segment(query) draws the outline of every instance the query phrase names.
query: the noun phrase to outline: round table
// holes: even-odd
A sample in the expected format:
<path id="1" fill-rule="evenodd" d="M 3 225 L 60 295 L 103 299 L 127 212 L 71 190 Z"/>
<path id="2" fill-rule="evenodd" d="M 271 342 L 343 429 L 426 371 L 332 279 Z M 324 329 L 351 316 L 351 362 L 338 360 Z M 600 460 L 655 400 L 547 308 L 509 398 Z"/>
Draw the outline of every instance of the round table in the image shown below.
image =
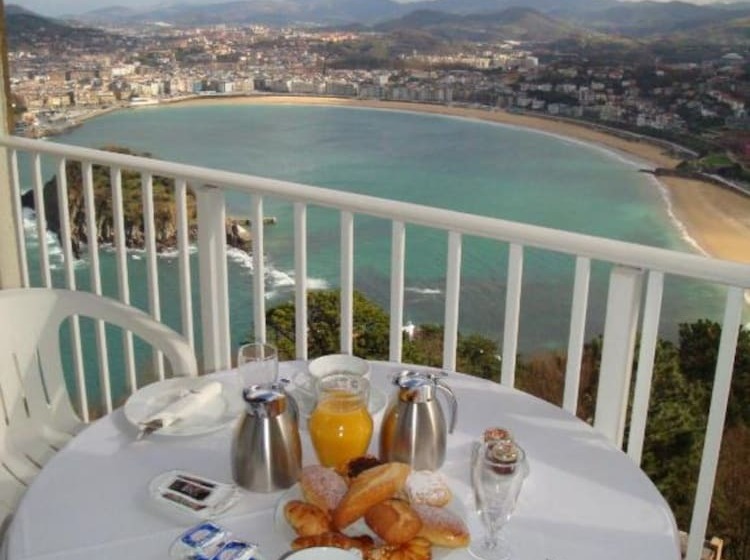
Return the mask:
<path id="1" fill-rule="evenodd" d="M 441 471 L 457 483 L 454 496 L 472 510 L 468 481 L 468 465 L 471 446 L 487 426 L 508 427 L 526 451 L 530 468 L 514 515 L 506 530 L 517 560 L 667 560 L 680 558 L 677 529 L 670 508 L 649 479 L 628 457 L 587 424 L 555 406 L 524 393 L 485 380 L 461 374 L 450 374 L 446 380 L 457 396 L 459 406 L 457 428 L 449 437 L 446 461 Z M 186 437 L 153 434 L 144 440 L 135 441 L 136 430 L 120 409 L 88 426 L 45 466 L 21 501 L 3 544 L 7 560 L 52 559 L 164 560 L 173 541 L 195 522 L 159 507 L 148 494 L 147 485 L 158 473 L 179 468 L 220 481 L 231 482 L 230 451 L 232 425 L 208 434 Z M 275 524 L 274 511 L 283 492 L 262 494 L 243 491 L 237 504 L 216 520 L 238 537 L 258 544 L 265 560 L 274 560 L 289 550 L 288 540 Z M 406 367 L 401 364 L 371 362 L 373 389 L 391 394 L 390 375 Z M 292 378 L 307 367 L 304 362 L 281 362 L 280 376 Z M 436 557 L 457 560 L 472 558 L 467 550 L 436 549 Z M 316 463 L 307 433 L 303 428 L 303 464 Z M 212 375 L 230 387 L 234 382 L 235 372 L 227 371 Z M 377 431 L 370 450 L 377 452 Z M 375 415 L 376 431 L 382 416 L 382 411 Z"/>

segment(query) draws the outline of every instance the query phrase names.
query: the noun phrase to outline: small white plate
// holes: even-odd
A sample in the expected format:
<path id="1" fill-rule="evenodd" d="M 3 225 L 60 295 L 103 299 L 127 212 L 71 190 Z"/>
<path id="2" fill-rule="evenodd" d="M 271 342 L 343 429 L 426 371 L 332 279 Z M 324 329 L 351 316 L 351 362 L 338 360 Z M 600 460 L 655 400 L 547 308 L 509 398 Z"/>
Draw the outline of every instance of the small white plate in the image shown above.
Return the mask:
<path id="1" fill-rule="evenodd" d="M 274 524 L 275 530 L 286 542 L 290 542 L 298 536 L 286 520 L 284 513 L 284 507 L 290 500 L 304 500 L 299 482 L 284 492 L 278 501 L 274 513 Z M 449 486 L 454 493 L 453 498 L 445 508 L 451 511 L 463 520 L 468 528 L 467 509 L 459 497 L 465 494 L 462 483 L 446 477 Z M 376 543 L 382 542 L 367 525 L 362 517 L 344 529 L 343 533 L 350 536 L 365 535 L 372 536 Z M 467 552 L 467 548 L 458 548 L 454 549 L 432 546 L 432 559 L 437 560 L 448 560 L 452 555 L 460 556 Z"/>
<path id="2" fill-rule="evenodd" d="M 128 421 L 137 426 L 139 423 L 178 399 L 195 387 L 205 383 L 205 378 L 197 377 L 177 377 L 146 385 L 128 398 L 124 406 L 124 414 Z M 159 430 L 154 434 L 177 436 L 189 436 L 202 434 L 217 430 L 237 419 L 242 410 L 242 403 L 239 396 L 233 397 L 229 395 L 224 387 L 221 394 L 208 401 L 197 411 L 173 424 Z"/>
<path id="3" fill-rule="evenodd" d="M 284 560 L 361 560 L 362 556 L 361 552 L 355 549 L 346 550 L 346 549 L 330 547 L 313 547 L 299 550 L 284 556 Z"/>

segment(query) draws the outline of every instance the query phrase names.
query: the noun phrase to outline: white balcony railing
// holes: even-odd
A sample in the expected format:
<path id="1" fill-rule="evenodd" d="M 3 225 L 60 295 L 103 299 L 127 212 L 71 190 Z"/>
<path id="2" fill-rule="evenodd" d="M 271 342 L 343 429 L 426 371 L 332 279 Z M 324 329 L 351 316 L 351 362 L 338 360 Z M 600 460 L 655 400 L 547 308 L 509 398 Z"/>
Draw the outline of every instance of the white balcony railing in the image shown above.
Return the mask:
<path id="1" fill-rule="evenodd" d="M 265 311 L 263 205 L 265 196 L 285 200 L 294 204 L 294 250 L 297 358 L 307 358 L 306 303 L 308 259 L 307 244 L 307 209 L 315 206 L 333 208 L 340 213 L 341 352 L 352 351 L 354 234 L 354 216 L 374 216 L 391 222 L 390 360 L 400 361 L 402 352 L 406 225 L 427 226 L 447 233 L 447 252 L 443 368 L 455 370 L 460 298 L 462 243 L 464 236 L 476 236 L 507 245 L 509 254 L 502 350 L 502 384 L 514 386 L 525 248 L 533 247 L 573 256 L 576 262 L 569 327 L 563 408 L 576 413 L 592 263 L 600 261 L 611 265 L 594 427 L 622 447 L 636 345 L 636 332 L 640 333 L 627 452 L 637 464 L 641 458 L 665 276 L 672 275 L 697 279 L 727 287 L 723 329 L 688 546 L 688 558 L 698 560 L 706 530 L 739 331 L 741 324 L 745 290 L 750 289 L 750 266 L 606 239 L 287 182 L 35 140 L 3 136 L 0 144 L 8 148 L 19 240 L 23 244 L 19 175 L 19 154 L 27 154 L 32 164 L 32 181 L 37 201 L 43 197 L 42 157 L 55 161 L 66 287 L 77 289 L 70 235 L 65 167 L 68 161 L 81 162 L 88 231 L 96 231 L 92 165 L 101 165 L 110 168 L 115 227 L 118 292 L 122 302 L 131 303 L 123 221 L 122 170 L 138 170 L 142 179 L 149 308 L 155 319 L 160 319 L 160 297 L 165 289 L 159 285 L 152 193 L 153 177 L 172 178 L 176 195 L 179 278 L 170 281 L 170 291 L 179 290 L 183 333 L 194 344 L 194 332 L 201 331 L 203 367 L 207 371 L 229 367 L 231 353 L 227 264 L 225 253 L 225 194 L 233 190 L 252 196 L 253 276 L 253 321 L 256 338 L 265 339 Z M 194 326 L 187 213 L 187 185 L 195 191 L 199 226 L 197 235 L 200 324 Z M 74 358 L 79 406 L 85 420 L 89 413 L 80 337 L 74 324 Z M 104 409 L 111 411 L 112 405 L 105 333 L 102 327 L 96 331 Z M 96 238 L 88 246 L 91 291 L 103 292 Z M 132 340 L 124 341 L 128 390 L 136 390 Z M 52 278 L 45 243 L 40 243 L 41 284 L 51 286 Z M 44 208 L 37 204 L 36 220 L 39 232 L 47 230 Z M 26 248 L 21 245 L 23 282 L 30 285 Z M 157 358 L 157 376 L 165 375 Z"/>

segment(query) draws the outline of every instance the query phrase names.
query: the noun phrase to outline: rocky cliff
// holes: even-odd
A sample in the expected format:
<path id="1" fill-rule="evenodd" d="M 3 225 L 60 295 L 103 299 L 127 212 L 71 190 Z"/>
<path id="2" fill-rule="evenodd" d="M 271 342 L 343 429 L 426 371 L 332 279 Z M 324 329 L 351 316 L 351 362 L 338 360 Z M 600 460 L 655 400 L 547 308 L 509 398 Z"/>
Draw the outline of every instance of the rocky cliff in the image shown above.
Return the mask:
<path id="1" fill-rule="evenodd" d="M 154 176 L 153 183 L 154 220 L 157 247 L 159 251 L 171 250 L 177 245 L 176 207 L 172 180 Z M 141 174 L 136 171 L 122 169 L 122 187 L 125 239 L 125 245 L 129 248 L 143 248 L 145 243 L 141 186 Z M 87 244 L 91 234 L 88 230 L 83 185 L 82 168 L 79 162 L 67 162 L 66 169 L 68 205 L 73 251 L 76 258 L 80 258 L 83 246 Z M 108 167 L 93 165 L 94 203 L 96 218 L 96 238 L 101 244 L 115 243 L 115 234 L 110 173 Z M 57 177 L 53 176 L 44 186 L 44 206 L 49 230 L 53 232 L 61 239 L 61 228 L 58 197 Z M 251 242 L 246 220 L 227 220 L 226 233 L 228 245 L 250 251 Z M 188 188 L 187 209 L 190 239 L 194 240 L 197 233 L 197 211 L 195 197 L 192 191 Z M 35 208 L 34 192 L 30 190 L 23 195 L 22 202 L 24 207 Z M 125 148 L 105 146 L 104 150 L 150 158 L 150 154 L 136 154 Z"/>

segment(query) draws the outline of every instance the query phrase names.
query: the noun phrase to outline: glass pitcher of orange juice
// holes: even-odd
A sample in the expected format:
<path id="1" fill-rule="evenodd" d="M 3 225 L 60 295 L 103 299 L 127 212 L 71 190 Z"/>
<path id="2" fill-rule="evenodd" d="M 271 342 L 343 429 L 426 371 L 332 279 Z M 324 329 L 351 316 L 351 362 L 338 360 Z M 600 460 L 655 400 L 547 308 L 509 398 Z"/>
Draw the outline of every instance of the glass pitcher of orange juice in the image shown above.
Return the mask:
<path id="1" fill-rule="evenodd" d="M 369 393 L 369 381 L 361 376 L 345 373 L 333 373 L 319 380 L 316 388 L 317 402 L 309 420 L 309 432 L 320 464 L 327 467 L 339 467 L 351 459 L 363 455 L 368 449 L 373 430 L 373 420 L 368 411 Z"/>

